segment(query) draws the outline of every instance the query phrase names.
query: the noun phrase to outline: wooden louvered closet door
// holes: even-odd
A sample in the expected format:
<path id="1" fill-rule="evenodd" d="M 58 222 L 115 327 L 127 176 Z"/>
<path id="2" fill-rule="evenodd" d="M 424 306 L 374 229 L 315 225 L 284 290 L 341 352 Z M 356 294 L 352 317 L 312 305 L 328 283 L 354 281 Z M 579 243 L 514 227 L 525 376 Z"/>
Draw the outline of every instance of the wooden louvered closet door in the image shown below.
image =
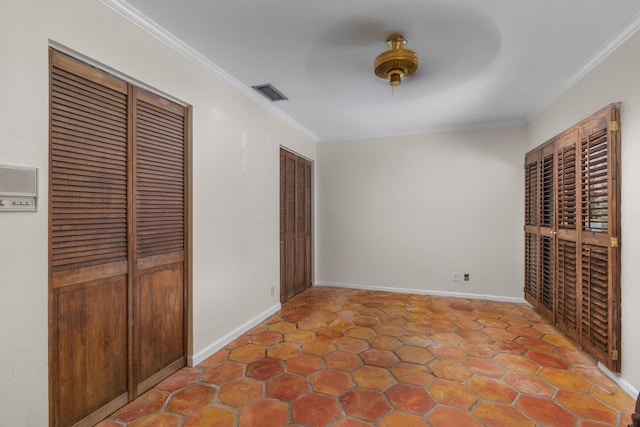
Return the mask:
<path id="1" fill-rule="evenodd" d="M 50 422 L 51 426 L 92 425 L 134 398 L 145 389 L 185 363 L 184 330 L 185 276 L 184 215 L 185 109 L 134 87 L 106 73 L 50 50 L 50 258 L 49 314 L 50 322 Z"/>
<path id="2" fill-rule="evenodd" d="M 311 162 L 284 149 L 280 149 L 280 273 L 281 277 L 280 294 L 281 303 L 311 286 L 312 255 L 311 242 Z"/>
<path id="3" fill-rule="evenodd" d="M 529 153 L 525 157 L 525 298 L 564 331 L 609 368 L 616 371 L 620 371 L 620 255 L 618 246 L 620 237 L 619 130 L 619 109 L 614 105 L 610 105 Z"/>
<path id="4" fill-rule="evenodd" d="M 137 393 L 142 393 L 185 364 L 185 223 L 185 108 L 141 89 L 133 88 L 135 102 L 134 127 L 134 207 L 134 244 L 133 261 L 135 266 L 134 297 L 135 328 L 134 333 Z"/>

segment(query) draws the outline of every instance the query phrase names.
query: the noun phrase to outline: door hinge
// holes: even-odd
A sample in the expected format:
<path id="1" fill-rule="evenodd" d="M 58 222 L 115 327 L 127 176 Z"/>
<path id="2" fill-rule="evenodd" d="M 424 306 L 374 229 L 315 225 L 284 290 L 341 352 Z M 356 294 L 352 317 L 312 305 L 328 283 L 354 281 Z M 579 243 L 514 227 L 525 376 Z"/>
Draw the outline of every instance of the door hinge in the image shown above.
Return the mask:
<path id="1" fill-rule="evenodd" d="M 613 361 L 617 361 L 619 359 L 619 355 L 617 350 L 613 350 L 611 354 L 611 358 Z"/>
<path id="2" fill-rule="evenodd" d="M 611 237 L 610 240 L 610 246 L 614 248 L 617 248 L 618 246 L 618 238 L 616 237 Z"/>
<path id="3" fill-rule="evenodd" d="M 609 130 L 612 131 L 618 131 L 619 129 L 619 123 L 616 121 L 610 121 L 609 124 Z"/>

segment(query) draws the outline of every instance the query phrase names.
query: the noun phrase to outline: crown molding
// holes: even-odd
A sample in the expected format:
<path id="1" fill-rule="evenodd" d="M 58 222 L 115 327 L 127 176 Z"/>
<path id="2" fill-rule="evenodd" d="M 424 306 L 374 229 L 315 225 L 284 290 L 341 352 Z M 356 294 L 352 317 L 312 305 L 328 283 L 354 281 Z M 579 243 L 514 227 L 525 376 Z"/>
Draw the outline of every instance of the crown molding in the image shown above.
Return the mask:
<path id="1" fill-rule="evenodd" d="M 547 102 L 527 116 L 528 123 L 541 113 L 590 72 L 602 62 L 640 29 L 640 13 L 635 18 L 607 43 L 603 48 L 587 59 L 574 76 L 567 81 L 555 95 L 550 96 Z"/>
<path id="2" fill-rule="evenodd" d="M 286 123 L 304 134 L 315 142 L 319 139 L 315 134 L 288 115 L 275 107 L 261 95 L 245 85 L 211 61 L 199 52 L 192 48 L 143 14 L 125 1 L 121 0 L 99 0 L 104 4 L 139 27 L 213 75 L 224 81 L 241 94 L 271 113 L 277 116 Z"/>

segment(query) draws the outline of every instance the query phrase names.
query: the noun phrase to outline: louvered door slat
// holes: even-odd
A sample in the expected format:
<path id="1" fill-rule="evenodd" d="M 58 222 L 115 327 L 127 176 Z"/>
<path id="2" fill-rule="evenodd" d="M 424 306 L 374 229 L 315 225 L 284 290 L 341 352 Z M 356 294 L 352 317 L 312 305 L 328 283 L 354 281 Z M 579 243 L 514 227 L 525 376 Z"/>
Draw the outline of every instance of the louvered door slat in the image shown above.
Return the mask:
<path id="1" fill-rule="evenodd" d="M 76 241 L 75 251 L 56 250 L 52 254 L 52 267 L 54 271 L 88 266 L 101 263 L 101 257 L 90 254 L 109 254 L 110 260 L 125 260 L 127 256 L 126 232 L 127 214 L 126 204 L 127 190 L 127 143 L 126 139 L 127 119 L 121 113 L 127 110 L 127 95 L 102 87 L 98 91 L 95 84 L 71 75 L 64 70 L 53 69 L 52 84 L 51 110 L 53 127 L 58 129 L 52 141 L 51 151 L 52 170 L 51 203 L 53 207 L 52 216 L 52 247 L 57 248 L 68 247 L 59 240 L 80 229 L 89 238 Z M 85 133 L 110 133 L 116 142 L 106 151 L 101 144 L 94 145 L 94 141 L 77 137 Z M 90 224 L 92 220 L 99 225 L 106 214 L 125 225 L 119 229 L 90 228 L 87 234 L 86 222 Z M 104 110 L 116 112 L 106 124 L 95 121 L 88 124 L 85 115 L 101 114 Z M 65 234 L 60 235 L 63 219 L 74 213 L 82 214 L 83 224 L 65 224 Z M 90 105 L 84 101 L 83 91 L 107 95 L 109 100 L 103 103 L 97 95 Z M 67 141 L 65 131 L 57 125 L 63 121 L 73 132 Z M 72 78 L 74 82 L 74 91 L 70 91 L 67 83 Z M 64 105 L 58 103 L 63 97 Z M 104 240 L 112 242 L 105 246 Z"/>
<path id="2" fill-rule="evenodd" d="M 533 226 L 537 225 L 538 189 L 537 190 L 538 180 L 538 165 L 536 161 L 525 165 L 525 224 Z"/>
<path id="3" fill-rule="evenodd" d="M 542 284 L 542 290 L 541 300 L 542 306 L 552 315 L 554 308 L 554 275 L 555 271 L 554 256 L 554 241 L 552 237 L 542 236 L 540 244 L 541 244 Z"/>
<path id="4" fill-rule="evenodd" d="M 136 158 L 137 198 L 136 208 L 137 228 L 136 250 L 140 258 L 163 253 L 183 250 L 184 232 L 184 162 L 183 153 L 178 152 L 167 158 L 166 153 L 156 151 L 153 147 L 164 145 L 164 141 L 168 141 L 177 146 L 181 144 L 180 137 L 184 135 L 184 119 L 169 111 L 161 110 L 145 102 L 137 100 L 136 135 L 143 133 L 153 140 L 154 144 L 137 144 Z M 164 200 L 159 203 L 153 199 L 153 194 L 161 194 Z M 154 221 L 145 221 L 145 218 L 154 218 Z M 170 168 L 166 167 L 166 163 L 172 164 Z M 158 162 L 163 158 L 169 160 Z M 180 195 L 171 198 L 172 194 Z"/>
<path id="5" fill-rule="evenodd" d="M 541 208 L 540 213 L 540 225 L 544 227 L 551 227 L 553 224 L 553 214 L 554 192 L 553 184 L 554 160 L 553 154 L 548 156 L 544 157 L 542 164 L 541 178 L 542 184 L 541 188 L 542 192 Z"/>

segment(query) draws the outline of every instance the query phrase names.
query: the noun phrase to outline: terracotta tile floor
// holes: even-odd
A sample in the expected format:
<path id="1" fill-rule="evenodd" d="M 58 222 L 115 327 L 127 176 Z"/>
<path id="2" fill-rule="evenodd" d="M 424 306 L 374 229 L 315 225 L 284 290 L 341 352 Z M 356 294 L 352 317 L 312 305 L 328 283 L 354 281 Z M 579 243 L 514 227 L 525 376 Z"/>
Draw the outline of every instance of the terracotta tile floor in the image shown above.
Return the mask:
<path id="1" fill-rule="evenodd" d="M 315 427 L 522 426 L 594 427 L 629 424 L 635 401 L 599 370 L 594 360 L 579 350 L 571 340 L 523 304 L 321 287 L 314 287 L 284 304 L 281 310 L 194 368 L 184 368 L 99 424 L 103 427 L 181 426 L 232 427 L 305 426 Z"/>

